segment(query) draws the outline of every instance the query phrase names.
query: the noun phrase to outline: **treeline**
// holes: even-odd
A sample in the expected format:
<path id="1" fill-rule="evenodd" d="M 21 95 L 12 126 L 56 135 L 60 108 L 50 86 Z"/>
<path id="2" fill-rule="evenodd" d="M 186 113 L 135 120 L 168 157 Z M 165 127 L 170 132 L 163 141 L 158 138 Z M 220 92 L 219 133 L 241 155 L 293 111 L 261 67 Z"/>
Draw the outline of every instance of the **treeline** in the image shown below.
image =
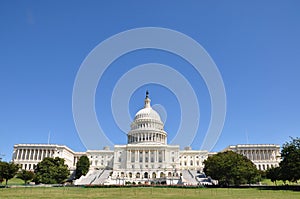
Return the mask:
<path id="1" fill-rule="evenodd" d="M 291 138 L 291 141 L 284 143 L 281 152 L 281 161 L 278 167 L 271 168 L 265 172 L 257 170 L 256 166 L 248 159 L 244 156 L 231 151 L 221 152 L 208 158 L 208 159 L 204 161 L 205 166 L 204 169 L 205 174 L 218 181 L 220 186 L 238 186 L 244 184 L 254 184 L 259 182 L 265 177 L 269 179 L 276 184 L 276 180 L 282 180 L 284 183 L 289 182 L 297 182 L 300 178 L 300 138 Z"/>
<path id="2" fill-rule="evenodd" d="M 292 138 L 292 140 L 291 141 L 284 144 L 281 152 L 281 156 L 282 160 L 279 165 L 279 167 L 271 168 L 266 172 L 266 177 L 276 184 L 276 181 L 281 180 L 286 184 L 286 182 L 296 182 L 300 180 L 300 139 L 298 138 Z"/>
<path id="3" fill-rule="evenodd" d="M 22 179 L 26 185 L 30 181 L 34 182 L 37 184 L 41 183 L 46 184 L 61 184 L 65 182 L 70 177 L 70 173 L 68 167 L 65 163 L 64 159 L 57 157 L 53 158 L 47 157 L 42 160 L 42 161 L 38 163 L 34 170 L 35 171 L 30 171 L 19 168 L 19 165 L 17 165 L 12 162 L 9 163 L 0 161 L 0 182 L 1 184 L 4 180 L 6 187 L 9 180 L 15 177 Z M 80 178 L 80 177 L 88 172 L 90 164 L 87 156 L 81 156 L 79 160 L 76 165 L 76 175 L 74 179 Z"/>

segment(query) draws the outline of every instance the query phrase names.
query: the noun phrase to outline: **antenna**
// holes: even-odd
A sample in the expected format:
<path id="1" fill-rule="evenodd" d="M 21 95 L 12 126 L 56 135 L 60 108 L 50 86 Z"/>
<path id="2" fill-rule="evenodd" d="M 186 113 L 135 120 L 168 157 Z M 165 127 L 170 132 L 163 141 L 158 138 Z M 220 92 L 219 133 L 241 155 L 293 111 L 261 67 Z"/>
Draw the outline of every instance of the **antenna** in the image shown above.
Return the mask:
<path id="1" fill-rule="evenodd" d="M 248 133 L 246 128 L 245 135 L 246 133 L 246 144 L 249 144 Z"/>
<path id="2" fill-rule="evenodd" d="M 48 144 L 50 144 L 50 139 L 51 131 L 49 131 L 48 136 Z"/>

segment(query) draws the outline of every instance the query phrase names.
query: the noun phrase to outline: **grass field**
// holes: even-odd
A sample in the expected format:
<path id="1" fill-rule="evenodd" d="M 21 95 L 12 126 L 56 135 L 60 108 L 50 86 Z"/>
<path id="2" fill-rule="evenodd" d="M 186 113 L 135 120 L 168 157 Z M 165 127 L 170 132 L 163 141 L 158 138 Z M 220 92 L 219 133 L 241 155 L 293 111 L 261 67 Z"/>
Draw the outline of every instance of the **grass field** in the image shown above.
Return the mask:
<path id="1" fill-rule="evenodd" d="M 300 199 L 300 192 L 288 191 L 261 190 L 255 189 L 236 189 L 232 188 L 228 189 L 213 188 L 209 189 L 205 188 L 192 189 L 176 188 L 164 188 L 148 187 L 114 188 L 91 188 L 69 187 L 51 188 L 41 187 L 23 187 L 21 188 L 4 188 L 0 189 L 0 198 L 62 198 L 60 199 L 67 198 L 120 198 L 124 199 L 129 198 L 173 198 L 195 198 L 199 199 L 204 198 L 208 198 L 212 199 L 216 198 L 233 199 L 237 198 L 246 199 L 285 199 L 283 198 L 294 199 Z"/>

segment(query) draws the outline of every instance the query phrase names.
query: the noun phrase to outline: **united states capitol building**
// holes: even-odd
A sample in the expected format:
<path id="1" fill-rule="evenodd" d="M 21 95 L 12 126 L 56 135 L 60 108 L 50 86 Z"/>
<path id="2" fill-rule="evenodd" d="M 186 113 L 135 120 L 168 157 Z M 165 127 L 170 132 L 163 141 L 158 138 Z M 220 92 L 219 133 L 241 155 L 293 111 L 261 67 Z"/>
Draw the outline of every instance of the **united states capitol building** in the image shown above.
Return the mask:
<path id="1" fill-rule="evenodd" d="M 128 140 L 126 145 L 115 145 L 113 150 L 106 146 L 101 150 L 88 150 L 85 152 L 76 152 L 64 145 L 46 144 L 16 144 L 14 147 L 13 157 L 12 162 L 20 165 L 22 169 L 29 170 L 33 170 L 37 164 L 46 157 L 58 157 L 63 158 L 71 171 L 75 170 L 77 162 L 81 156 L 86 155 L 90 161 L 90 171 L 85 175 L 75 181 L 76 185 L 91 184 L 125 184 L 125 182 L 136 183 L 147 183 L 186 184 L 195 185 L 199 184 L 214 183 L 211 179 L 206 177 L 203 173 L 204 164 L 203 163 L 210 155 L 216 154 L 203 150 L 193 150 L 189 147 L 185 147 L 184 150 L 180 150 L 180 145 L 167 145 L 167 133 L 164 129 L 164 125 L 158 113 L 151 108 L 149 95 L 147 91 L 143 108 L 137 112 L 131 125 L 131 129 L 128 133 L 127 138 Z M 280 161 L 280 146 L 273 144 L 247 144 L 243 145 L 228 146 L 224 151 L 231 150 L 246 156 L 256 165 L 259 170 L 265 170 L 269 168 L 278 166 Z"/>

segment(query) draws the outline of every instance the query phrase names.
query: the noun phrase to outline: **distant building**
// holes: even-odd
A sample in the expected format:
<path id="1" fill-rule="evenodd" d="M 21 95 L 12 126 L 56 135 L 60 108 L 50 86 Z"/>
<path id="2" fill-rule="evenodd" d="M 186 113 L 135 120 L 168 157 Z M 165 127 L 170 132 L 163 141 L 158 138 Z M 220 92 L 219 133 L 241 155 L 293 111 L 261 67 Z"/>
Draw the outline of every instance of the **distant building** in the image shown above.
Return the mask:
<path id="1" fill-rule="evenodd" d="M 128 140 L 126 145 L 115 145 L 113 151 L 106 147 L 102 150 L 89 150 L 85 152 L 74 152 L 66 146 L 49 144 L 18 144 L 14 146 L 13 161 L 17 164 L 21 165 L 22 169 L 33 170 L 37 163 L 46 157 L 57 157 L 64 158 L 66 163 L 71 171 L 75 170 L 77 162 L 81 155 L 86 155 L 90 161 L 90 170 L 86 176 L 82 176 L 80 179 L 76 180 L 75 184 L 124 184 L 125 182 L 138 183 L 147 183 L 188 184 L 195 185 L 203 183 L 214 183 L 209 179 L 203 180 L 203 175 L 199 174 L 203 172 L 204 165 L 203 162 L 210 156 L 214 154 L 204 150 L 192 150 L 189 146 L 180 151 L 180 145 L 167 145 L 167 132 L 164 131 L 164 125 L 160 118 L 159 114 L 151 108 L 150 101 L 147 91 L 146 95 L 144 108 L 137 112 L 131 125 L 131 129 L 128 133 Z M 278 166 L 280 159 L 277 157 L 279 153 L 279 145 L 238 145 L 236 146 L 230 146 L 225 150 L 232 150 L 245 155 L 257 165 L 259 169 L 264 170 L 272 166 Z"/>
<path id="2" fill-rule="evenodd" d="M 238 153 L 245 156 L 255 164 L 258 170 L 266 170 L 272 167 L 278 167 L 281 160 L 280 155 L 280 145 L 270 144 L 241 144 L 237 145 L 232 145 L 223 150 L 226 151 L 230 150 Z"/>

